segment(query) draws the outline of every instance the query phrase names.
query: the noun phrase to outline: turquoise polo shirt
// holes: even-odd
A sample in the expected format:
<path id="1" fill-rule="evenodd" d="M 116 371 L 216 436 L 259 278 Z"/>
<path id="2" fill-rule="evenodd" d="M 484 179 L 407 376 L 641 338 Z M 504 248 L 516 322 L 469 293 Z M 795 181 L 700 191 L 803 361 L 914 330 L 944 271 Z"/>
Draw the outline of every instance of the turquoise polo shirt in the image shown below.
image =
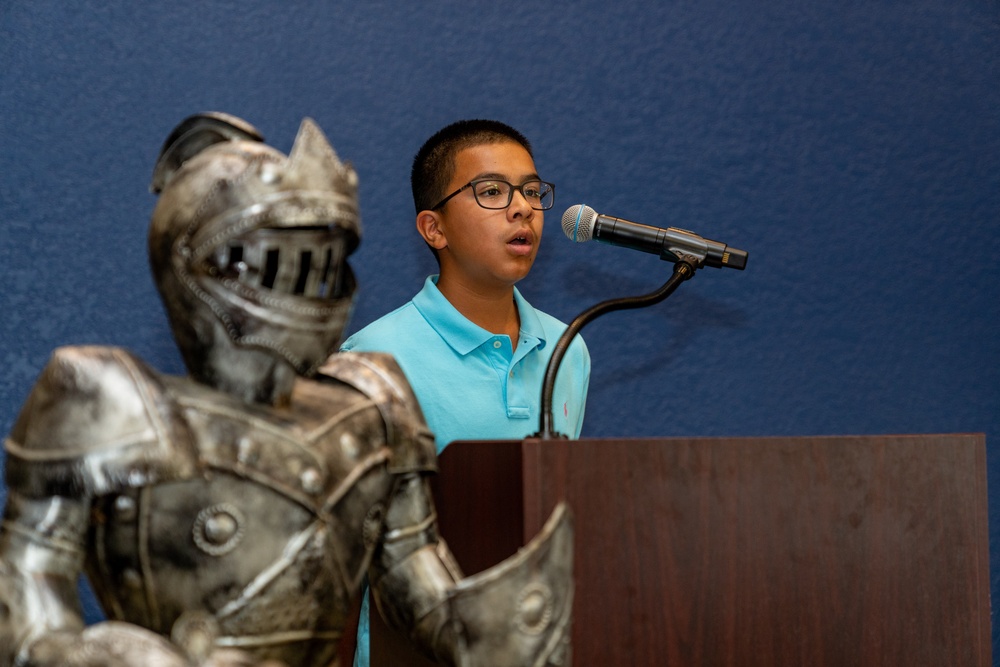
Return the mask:
<path id="1" fill-rule="evenodd" d="M 438 452 L 453 440 L 500 439 L 519 439 L 538 432 L 541 390 L 546 367 L 556 343 L 567 325 L 531 306 L 515 287 L 514 298 L 521 322 L 519 341 L 515 350 L 508 336 L 491 333 L 466 319 L 437 289 L 437 276 L 430 276 L 414 299 L 354 334 L 341 346 L 342 351 L 375 351 L 392 353 L 402 369 L 419 401 L 429 427 L 435 434 Z M 572 438 L 580 437 L 591 370 L 589 353 L 582 338 L 577 335 L 564 356 L 553 392 L 553 429 Z"/>
<path id="2" fill-rule="evenodd" d="M 467 320 L 443 295 L 436 285 L 438 276 L 428 276 L 421 291 L 408 303 L 376 320 L 344 341 L 341 352 L 367 351 L 392 353 L 403 371 L 419 401 L 428 426 L 434 433 L 439 454 L 452 440 L 522 439 L 539 431 L 541 391 L 547 364 L 566 324 L 532 307 L 514 288 L 514 298 L 521 322 L 518 344 L 515 351 L 508 336 L 494 334 Z M 580 437 L 591 371 L 589 351 L 579 334 L 572 342 L 561 363 L 553 393 L 553 430 L 573 438 Z M 370 666 L 369 594 L 364 586 L 354 667 Z"/>

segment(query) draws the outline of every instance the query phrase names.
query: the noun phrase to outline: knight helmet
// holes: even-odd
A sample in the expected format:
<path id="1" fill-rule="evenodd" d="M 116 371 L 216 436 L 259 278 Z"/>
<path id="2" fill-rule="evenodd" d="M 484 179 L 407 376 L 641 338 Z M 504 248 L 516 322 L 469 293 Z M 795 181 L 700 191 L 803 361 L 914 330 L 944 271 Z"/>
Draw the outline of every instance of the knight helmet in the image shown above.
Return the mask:
<path id="1" fill-rule="evenodd" d="M 257 129 L 239 118 L 216 112 L 195 115 L 183 121 L 165 141 L 153 175 L 151 190 L 160 195 L 150 223 L 149 248 L 153 274 L 188 371 L 195 380 L 252 401 L 279 403 L 287 400 L 296 376 L 309 376 L 336 349 L 351 311 L 355 280 L 346 259 L 361 240 L 356 174 L 350 165 L 341 162 L 318 126 L 309 118 L 304 119 L 288 157 L 266 144 Z"/>

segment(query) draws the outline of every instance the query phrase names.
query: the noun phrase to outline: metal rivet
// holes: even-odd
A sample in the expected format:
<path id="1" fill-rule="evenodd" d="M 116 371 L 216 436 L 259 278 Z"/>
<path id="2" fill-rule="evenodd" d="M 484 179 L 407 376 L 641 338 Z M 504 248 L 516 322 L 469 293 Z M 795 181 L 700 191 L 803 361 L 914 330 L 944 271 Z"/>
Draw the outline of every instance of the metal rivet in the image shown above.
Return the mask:
<path id="1" fill-rule="evenodd" d="M 139 573 L 134 569 L 128 568 L 123 571 L 122 579 L 123 577 L 123 583 L 128 587 L 132 589 L 138 589 L 142 587 L 142 579 Z"/>
<path id="2" fill-rule="evenodd" d="M 239 461 L 244 464 L 251 464 L 256 462 L 257 458 L 253 441 L 249 438 L 244 436 L 237 441 L 237 457 Z"/>
<path id="3" fill-rule="evenodd" d="M 136 513 L 136 507 L 135 500 L 128 496 L 119 496 L 115 499 L 114 506 L 116 515 L 119 520 L 129 522 L 135 519 Z"/>
<path id="4" fill-rule="evenodd" d="M 220 556 L 232 551 L 242 540 L 244 532 L 244 519 L 240 511 L 230 504 L 222 503 L 201 510 L 196 517 L 192 532 L 193 539 L 198 548 L 209 555 Z"/>
<path id="5" fill-rule="evenodd" d="M 305 491 L 309 493 L 317 493 L 321 488 L 321 475 L 316 469 L 309 467 L 300 476 L 300 480 Z"/>
<path id="6" fill-rule="evenodd" d="M 360 452 L 358 439 L 351 433 L 345 432 L 340 437 L 340 443 L 341 449 L 344 454 L 352 459 L 358 457 Z"/>
<path id="7" fill-rule="evenodd" d="M 228 541 L 236 533 L 238 526 L 235 518 L 228 514 L 224 513 L 220 513 L 211 517 L 206 520 L 203 528 L 203 533 L 206 540 L 215 545 L 221 545 Z"/>

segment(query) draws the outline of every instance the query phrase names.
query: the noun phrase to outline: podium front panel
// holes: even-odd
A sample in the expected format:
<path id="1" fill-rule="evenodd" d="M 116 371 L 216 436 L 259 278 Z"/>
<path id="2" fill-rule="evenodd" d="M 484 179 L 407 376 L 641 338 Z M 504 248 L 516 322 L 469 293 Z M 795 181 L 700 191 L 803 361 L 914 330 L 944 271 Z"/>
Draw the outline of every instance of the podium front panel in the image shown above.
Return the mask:
<path id="1" fill-rule="evenodd" d="M 505 559 L 538 532 L 556 503 L 565 498 L 574 512 L 575 546 L 573 653 L 575 665 L 814 665 L 991 665 L 985 440 L 983 435 L 945 435 L 782 438 L 592 440 L 454 443 L 442 455 L 436 488 L 441 530 L 463 568 L 471 574 Z M 395 654 L 378 663 L 373 628 L 373 666 L 413 664 Z"/>

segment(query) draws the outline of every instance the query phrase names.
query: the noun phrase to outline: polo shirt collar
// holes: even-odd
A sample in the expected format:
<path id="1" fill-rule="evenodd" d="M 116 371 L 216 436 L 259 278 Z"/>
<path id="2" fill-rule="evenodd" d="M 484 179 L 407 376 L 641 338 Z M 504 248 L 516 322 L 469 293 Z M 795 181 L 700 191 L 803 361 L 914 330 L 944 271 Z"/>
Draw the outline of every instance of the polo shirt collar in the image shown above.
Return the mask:
<path id="1" fill-rule="evenodd" d="M 427 277 L 422 289 L 412 300 L 413 304 L 431 327 L 458 353 L 464 356 L 496 337 L 494 334 L 471 322 L 454 307 L 443 295 L 437 287 L 438 274 Z M 514 291 L 514 300 L 519 313 L 522 340 L 519 344 L 519 348 L 525 345 L 525 338 L 528 347 L 543 347 L 545 343 L 545 335 L 540 321 L 534 309 L 521 295 L 515 286 Z"/>

